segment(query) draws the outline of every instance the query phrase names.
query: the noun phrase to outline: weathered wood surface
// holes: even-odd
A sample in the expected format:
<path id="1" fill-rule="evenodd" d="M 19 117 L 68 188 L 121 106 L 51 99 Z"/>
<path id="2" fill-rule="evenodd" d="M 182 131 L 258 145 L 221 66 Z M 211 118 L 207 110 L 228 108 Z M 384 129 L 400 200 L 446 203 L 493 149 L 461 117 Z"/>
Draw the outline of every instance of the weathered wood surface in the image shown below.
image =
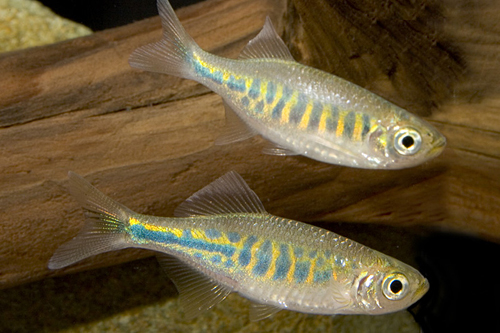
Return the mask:
<path id="1" fill-rule="evenodd" d="M 229 170 L 239 171 L 261 198 L 270 213 L 304 221 L 385 223 L 397 226 L 423 225 L 476 234 L 495 240 L 500 239 L 500 75 L 498 61 L 500 34 L 497 21 L 500 6 L 477 0 L 471 8 L 456 2 L 417 2 L 386 1 L 384 6 L 368 6 L 369 1 L 282 0 L 210 0 L 178 11 L 179 17 L 188 31 L 204 49 L 233 58 L 261 28 L 266 15 L 271 15 L 295 57 L 301 61 L 330 71 L 358 83 L 415 112 L 425 116 L 448 137 L 448 146 L 443 155 L 422 166 L 401 171 L 380 171 L 339 168 L 300 157 L 276 157 L 261 154 L 262 139 L 255 139 L 227 146 L 214 146 L 213 142 L 224 123 L 222 100 L 197 83 L 168 76 L 131 70 L 127 62 L 128 56 L 136 47 L 161 38 L 160 21 L 156 18 L 59 44 L 2 55 L 0 61 L 0 288 L 59 274 L 123 262 L 146 255 L 140 251 L 126 251 L 102 255 L 61 271 L 47 271 L 47 261 L 58 246 L 75 235 L 83 222 L 81 210 L 67 192 L 67 171 L 72 170 L 84 176 L 105 193 L 140 213 L 170 216 L 177 205 L 194 192 Z"/>

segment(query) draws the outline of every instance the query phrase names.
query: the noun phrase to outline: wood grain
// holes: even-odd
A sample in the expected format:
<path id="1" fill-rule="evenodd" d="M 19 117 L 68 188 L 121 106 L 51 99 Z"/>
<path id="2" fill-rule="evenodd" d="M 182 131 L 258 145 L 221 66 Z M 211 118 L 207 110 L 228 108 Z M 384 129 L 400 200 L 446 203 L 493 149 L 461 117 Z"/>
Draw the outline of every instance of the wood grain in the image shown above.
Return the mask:
<path id="1" fill-rule="evenodd" d="M 220 55 L 236 57 L 248 40 L 261 29 L 266 15 L 271 15 L 296 58 L 352 80 L 417 113 L 424 115 L 444 133 L 449 143 L 443 155 L 420 167 L 396 171 L 361 170 L 336 167 L 300 157 L 275 157 L 262 154 L 263 140 L 258 138 L 227 146 L 214 146 L 213 142 L 225 122 L 221 98 L 197 83 L 165 75 L 135 71 L 128 66 L 127 57 L 136 47 L 159 39 L 161 35 L 159 18 L 154 18 L 58 44 L 0 55 L 0 289 L 49 276 L 119 263 L 148 255 L 145 251 L 128 250 L 102 255 L 60 271 L 47 271 L 47 261 L 58 246 L 74 236 L 83 223 L 82 211 L 67 192 L 67 172 L 71 170 L 81 174 L 105 193 L 140 213 L 171 217 L 175 207 L 190 195 L 227 171 L 238 171 L 262 199 L 267 209 L 274 214 L 303 221 L 383 223 L 398 226 L 427 226 L 475 234 L 494 240 L 500 240 L 500 98 L 498 93 L 500 33 L 495 22 L 500 6 L 477 0 L 472 10 L 459 2 L 412 1 L 418 10 L 403 1 L 385 1 L 391 10 L 377 14 L 375 7 L 362 7 L 367 1 L 282 0 L 210 0 L 178 11 L 179 17 L 188 31 L 203 48 Z M 407 39 L 393 33 L 401 25 Z M 322 19 L 317 19 L 312 13 L 321 7 Z M 389 54 L 390 69 L 382 66 Z M 354 57 L 347 56 L 353 49 L 358 49 Z M 447 47 L 432 49 L 441 43 Z"/>

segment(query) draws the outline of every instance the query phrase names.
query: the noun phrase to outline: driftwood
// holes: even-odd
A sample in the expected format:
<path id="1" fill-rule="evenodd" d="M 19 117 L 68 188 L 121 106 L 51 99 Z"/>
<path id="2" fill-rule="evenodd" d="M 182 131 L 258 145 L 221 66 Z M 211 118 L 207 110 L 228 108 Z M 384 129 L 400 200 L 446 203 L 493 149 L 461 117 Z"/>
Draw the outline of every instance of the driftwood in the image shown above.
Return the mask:
<path id="1" fill-rule="evenodd" d="M 410 110 L 424 116 L 441 130 L 449 140 L 444 154 L 420 167 L 396 171 L 381 171 L 341 168 L 298 157 L 275 157 L 262 154 L 262 139 L 255 139 L 227 146 L 214 146 L 213 142 L 225 122 L 221 98 L 195 82 L 164 75 L 135 71 L 128 66 L 127 57 L 136 47 L 159 39 L 161 35 L 159 18 L 154 18 L 58 44 L 0 55 L 0 288 L 55 275 L 123 262 L 148 255 L 144 252 L 130 250 L 102 255 L 60 271 L 48 271 L 47 261 L 58 246 L 75 235 L 83 222 L 81 209 L 67 192 L 67 171 L 72 170 L 82 175 L 105 193 L 140 213 L 170 216 L 177 205 L 194 192 L 229 170 L 237 170 L 261 198 L 270 213 L 303 221 L 383 223 L 398 226 L 429 226 L 479 235 L 494 240 L 500 240 L 500 108 L 498 55 L 500 46 L 500 33 L 494 30 L 500 7 L 485 0 L 473 9 L 448 0 L 438 5 L 428 1 L 397 2 L 387 1 L 384 7 L 372 5 L 368 1 L 282 0 L 210 0 L 178 11 L 178 15 L 188 31 L 203 48 L 220 55 L 234 57 L 261 28 L 266 15 L 271 15 L 297 60 L 332 72 L 360 84 Z"/>

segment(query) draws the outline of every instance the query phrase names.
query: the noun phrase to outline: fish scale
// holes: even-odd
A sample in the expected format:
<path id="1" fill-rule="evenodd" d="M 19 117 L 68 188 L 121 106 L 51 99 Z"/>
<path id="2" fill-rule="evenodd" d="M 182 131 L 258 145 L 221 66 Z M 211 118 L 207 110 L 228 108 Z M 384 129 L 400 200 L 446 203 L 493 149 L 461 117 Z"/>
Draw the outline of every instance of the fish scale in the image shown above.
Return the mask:
<path id="1" fill-rule="evenodd" d="M 399 261 L 332 232 L 296 221 L 274 216 L 266 212 L 260 200 L 237 173 L 230 172 L 194 194 L 175 210 L 176 218 L 157 217 L 138 214 L 107 197 L 76 174 L 70 173 L 70 190 L 87 212 L 86 225 L 76 237 L 59 247 L 49 262 L 49 268 L 55 269 L 64 267 L 96 254 L 131 247 L 156 251 L 161 264 L 178 289 L 181 303 L 188 317 L 194 316 L 222 301 L 232 291 L 254 302 L 250 312 L 251 320 L 263 319 L 282 309 L 318 314 L 376 314 L 392 312 L 405 308 L 420 298 L 428 288 L 427 280 L 415 269 Z M 390 289 L 392 281 L 398 282 Z"/>
<path id="2" fill-rule="evenodd" d="M 209 226 L 205 229 L 157 226 L 160 222 L 152 224 L 149 218 L 142 218 L 139 216 L 130 218 L 128 231 L 134 241 L 152 249 L 165 248 L 175 249 L 178 254 L 189 257 L 200 265 L 208 264 L 211 268 L 235 275 L 230 277 L 235 279 L 237 275 L 250 274 L 254 277 L 270 283 L 274 281 L 285 282 L 292 284 L 321 284 L 327 282 L 334 277 L 333 270 L 337 271 L 335 276 L 339 276 L 340 270 L 345 274 L 349 274 L 343 265 L 337 265 L 332 256 L 327 256 L 324 251 L 310 248 L 306 250 L 303 247 L 278 240 L 255 235 L 244 235 L 240 232 L 233 231 L 231 236 L 235 241 L 231 241 L 228 233 Z M 253 224 L 260 219 L 270 219 L 266 216 L 257 218 L 253 216 L 243 215 L 235 217 L 219 217 L 223 220 L 232 219 L 244 219 L 249 220 L 248 224 Z M 219 224 L 222 222 L 209 219 L 204 224 Z M 289 223 L 284 219 L 276 223 L 283 225 Z M 211 260 L 216 256 L 221 259 L 215 261 Z M 189 219 L 186 224 L 193 224 Z"/>
<path id="3" fill-rule="evenodd" d="M 279 155 L 303 155 L 323 162 L 360 168 L 377 169 L 400 169 L 417 165 L 439 154 L 447 141 L 435 128 L 416 116 L 359 86 L 326 72 L 303 65 L 295 61 L 284 43 L 277 34 L 269 18 L 260 33 L 250 41 L 236 60 L 216 56 L 202 50 L 183 28 L 167 0 L 158 0 L 158 6 L 164 32 L 161 42 L 140 47 L 131 54 L 129 61 L 132 67 L 150 71 L 164 73 L 194 80 L 206 86 L 221 96 L 225 102 L 227 126 L 214 143 L 227 144 L 247 139 L 258 134 L 270 142 L 264 153 Z"/>
<path id="4" fill-rule="evenodd" d="M 376 128 L 377 120 L 366 113 L 341 110 L 337 105 L 316 100 L 291 86 L 245 74 L 227 71 L 228 63 L 224 66 L 214 66 L 200 60 L 200 56 L 194 55 L 196 73 L 202 77 L 203 82 L 213 90 L 224 96 L 240 103 L 242 108 L 247 109 L 251 116 L 271 122 L 276 125 L 287 126 L 295 130 L 322 134 L 329 133 L 334 133 L 336 137 L 360 143 Z M 208 82 L 203 80 L 208 78 Z"/>

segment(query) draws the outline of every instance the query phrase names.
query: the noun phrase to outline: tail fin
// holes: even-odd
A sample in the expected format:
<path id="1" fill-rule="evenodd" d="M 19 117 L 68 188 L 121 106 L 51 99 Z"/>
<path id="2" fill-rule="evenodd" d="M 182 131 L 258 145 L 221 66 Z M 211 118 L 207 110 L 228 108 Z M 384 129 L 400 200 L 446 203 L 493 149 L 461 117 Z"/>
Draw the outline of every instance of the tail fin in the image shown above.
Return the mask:
<path id="1" fill-rule="evenodd" d="M 129 209 L 111 199 L 98 190 L 83 178 L 73 172 L 69 172 L 70 191 L 74 198 L 83 206 L 87 219 L 85 225 L 76 237 L 59 247 L 50 260 L 48 264 L 48 269 L 57 269 L 67 266 L 94 255 L 127 247 L 126 238 L 126 228 L 129 217 L 135 213 Z"/>
<path id="2" fill-rule="evenodd" d="M 188 78 L 189 74 L 189 67 L 188 62 L 194 51 L 201 50 L 194 40 L 190 37 L 182 26 L 168 0 L 158 0 L 158 9 L 162 21 L 163 33 L 163 38 L 158 42 L 149 44 L 136 49 L 131 55 L 129 59 L 129 63 L 131 67 L 147 71 L 163 73 L 180 77 Z"/>

